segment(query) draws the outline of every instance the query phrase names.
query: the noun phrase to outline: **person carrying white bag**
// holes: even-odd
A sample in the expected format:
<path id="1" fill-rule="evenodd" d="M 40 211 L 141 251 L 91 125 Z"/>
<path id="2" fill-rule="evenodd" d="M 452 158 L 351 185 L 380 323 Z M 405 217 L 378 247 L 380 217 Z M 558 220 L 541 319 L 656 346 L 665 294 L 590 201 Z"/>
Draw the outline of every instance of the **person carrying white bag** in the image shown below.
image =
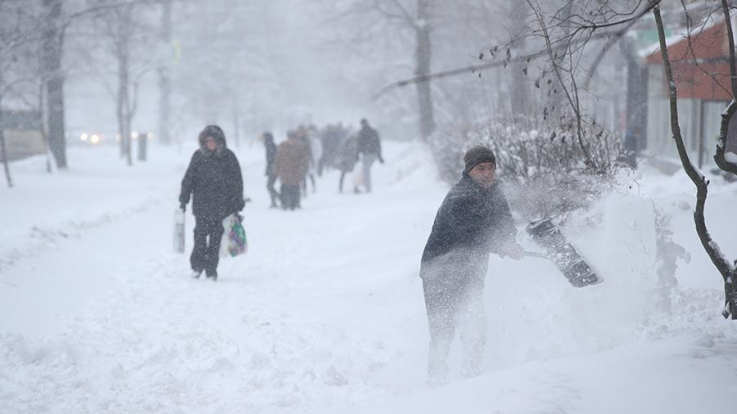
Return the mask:
<path id="1" fill-rule="evenodd" d="M 217 270 L 221 242 L 225 230 L 222 223 L 223 219 L 239 212 L 244 209 L 243 183 L 240 165 L 234 153 L 227 148 L 225 136 L 221 128 L 215 125 L 209 125 L 198 135 L 200 147 L 193 155 L 182 182 L 180 197 L 180 210 L 185 210 L 191 196 L 193 200 L 193 214 L 195 218 L 194 245 L 190 259 L 192 271 L 191 277 L 198 279 L 204 270 L 208 279 L 215 281 L 218 277 Z"/>

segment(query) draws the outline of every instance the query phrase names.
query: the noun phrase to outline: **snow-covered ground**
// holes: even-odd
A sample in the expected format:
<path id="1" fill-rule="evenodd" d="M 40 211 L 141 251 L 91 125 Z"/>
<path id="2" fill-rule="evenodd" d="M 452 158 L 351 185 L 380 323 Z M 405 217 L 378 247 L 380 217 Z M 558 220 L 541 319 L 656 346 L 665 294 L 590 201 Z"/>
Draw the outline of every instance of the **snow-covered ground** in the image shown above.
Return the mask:
<path id="1" fill-rule="evenodd" d="M 420 144 L 386 144 L 386 164 L 375 166 L 375 193 L 337 195 L 337 174 L 333 172 L 318 180 L 318 193 L 309 195 L 298 212 L 268 210 L 262 147 L 239 150 L 248 195 L 255 201 L 244 212 L 250 246 L 246 256 L 221 261 L 218 282 L 188 279 L 188 256 L 172 253 L 172 216 L 177 205 L 178 185 L 191 153 L 153 147 L 150 163 L 125 167 L 112 148 L 77 148 L 70 150 L 71 171 L 49 176 L 40 157 L 12 164 L 16 189 L 0 188 L 0 412 L 5 413 L 327 413 L 367 412 L 376 413 L 736 413 L 737 405 L 737 327 L 721 318 L 722 282 L 698 243 L 692 221 L 693 187 L 682 174 L 670 178 L 646 168 L 564 228 L 606 280 L 602 285 L 574 290 L 547 261 L 531 258 L 518 262 L 493 256 L 487 278 L 486 300 L 489 335 L 485 375 L 465 381 L 454 371 L 451 385 L 431 390 L 425 386 L 427 331 L 418 269 L 421 252 L 447 187 L 438 181 L 429 155 Z M 737 188 L 714 179 L 707 208 L 709 228 L 727 255 L 737 252 L 737 222 L 733 219 Z M 655 273 L 655 209 L 669 216 L 674 241 L 690 251 L 691 262 L 679 261 L 676 287 L 664 288 Z M 529 238 L 519 237 L 525 247 L 535 249 Z M 188 216 L 188 235 L 194 221 Z"/>

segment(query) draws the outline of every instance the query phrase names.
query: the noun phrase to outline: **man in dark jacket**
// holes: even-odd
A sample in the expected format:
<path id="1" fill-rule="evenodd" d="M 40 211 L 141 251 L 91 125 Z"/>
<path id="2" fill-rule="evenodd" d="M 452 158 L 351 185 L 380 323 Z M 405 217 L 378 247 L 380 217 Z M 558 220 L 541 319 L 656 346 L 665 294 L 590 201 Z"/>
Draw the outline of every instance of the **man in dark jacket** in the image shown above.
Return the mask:
<path id="1" fill-rule="evenodd" d="M 198 278 L 204 270 L 209 279 L 216 280 L 221 238 L 224 231 L 222 224 L 224 218 L 244 209 L 243 184 L 240 166 L 235 154 L 227 148 L 225 136 L 221 128 L 210 124 L 199 135 L 200 147 L 193 155 L 182 182 L 180 197 L 180 208 L 184 211 L 192 195 L 193 201 L 193 212 L 196 222 L 194 230 L 194 246 L 190 259 L 192 270 L 192 277 Z"/>
<path id="2" fill-rule="evenodd" d="M 370 171 L 373 163 L 378 159 L 380 163 L 384 164 L 381 148 L 381 144 L 378 132 L 374 129 L 370 127 L 368 121 L 365 119 L 361 119 L 361 128 L 358 133 L 358 138 L 357 159 L 362 153 L 363 159 L 363 182 L 367 193 L 372 191 L 372 184 Z"/>
<path id="3" fill-rule="evenodd" d="M 265 132 L 262 136 L 266 151 L 266 158 L 267 164 L 266 168 L 267 184 L 267 189 L 270 195 L 271 201 L 270 208 L 278 208 L 276 201 L 279 196 L 279 194 L 274 187 L 277 177 L 274 165 L 276 157 L 277 149 L 273 136 L 270 132 Z"/>
<path id="4" fill-rule="evenodd" d="M 462 366 L 462 374 L 467 377 L 477 375 L 481 372 L 486 338 L 486 330 L 483 300 L 484 281 L 490 252 L 500 253 L 516 259 L 522 258 L 523 252 L 515 240 L 516 231 L 506 199 L 495 177 L 496 161 L 492 151 L 481 145 L 469 150 L 464 156 L 465 166 L 461 180 L 450 190 L 437 213 L 432 230 L 422 256 L 420 275 L 422 279 L 430 332 L 430 343 L 428 372 L 430 385 L 440 385 L 447 382 L 448 372 L 447 360 L 457 324 L 464 328 L 461 333 L 465 359 Z"/>

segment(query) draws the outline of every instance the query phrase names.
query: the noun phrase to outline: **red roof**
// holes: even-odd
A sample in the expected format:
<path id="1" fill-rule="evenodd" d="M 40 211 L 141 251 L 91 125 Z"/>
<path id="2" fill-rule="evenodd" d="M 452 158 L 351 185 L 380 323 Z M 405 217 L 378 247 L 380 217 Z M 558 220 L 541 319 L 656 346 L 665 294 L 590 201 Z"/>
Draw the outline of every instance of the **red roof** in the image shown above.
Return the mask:
<path id="1" fill-rule="evenodd" d="M 692 98 L 706 100 L 728 101 L 732 99 L 730 77 L 728 42 L 724 20 L 718 20 L 714 24 L 692 32 L 690 38 L 685 35 L 679 40 L 668 43 L 668 52 L 678 91 L 678 98 Z M 662 60 L 659 48 L 645 57 L 647 65 L 662 65 Z M 664 83 L 663 87 L 668 88 Z"/>

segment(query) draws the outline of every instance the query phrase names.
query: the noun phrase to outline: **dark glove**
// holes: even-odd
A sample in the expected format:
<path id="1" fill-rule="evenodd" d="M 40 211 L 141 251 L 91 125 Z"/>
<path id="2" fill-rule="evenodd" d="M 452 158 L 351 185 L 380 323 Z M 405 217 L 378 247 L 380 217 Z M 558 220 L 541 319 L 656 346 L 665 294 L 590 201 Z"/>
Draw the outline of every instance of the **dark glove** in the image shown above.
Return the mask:
<path id="1" fill-rule="evenodd" d="M 384 164 L 384 160 L 382 156 L 380 154 L 378 158 L 378 159 L 381 164 Z"/>
<path id="2" fill-rule="evenodd" d="M 180 203 L 180 209 L 184 212 L 186 212 L 186 204 L 184 203 Z"/>

